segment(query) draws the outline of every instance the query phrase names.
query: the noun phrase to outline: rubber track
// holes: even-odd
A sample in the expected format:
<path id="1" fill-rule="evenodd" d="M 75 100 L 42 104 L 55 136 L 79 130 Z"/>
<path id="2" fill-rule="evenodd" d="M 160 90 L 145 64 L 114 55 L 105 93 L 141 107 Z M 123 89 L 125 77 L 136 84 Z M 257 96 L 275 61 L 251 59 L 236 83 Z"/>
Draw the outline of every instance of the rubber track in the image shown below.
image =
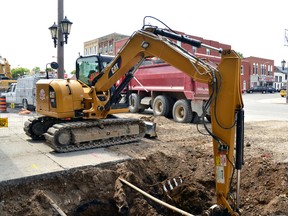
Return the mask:
<path id="1" fill-rule="evenodd" d="M 65 123 L 56 124 L 52 126 L 54 128 L 51 130 L 49 129 L 44 135 L 48 145 L 52 148 L 57 152 L 70 152 L 74 151 L 85 150 L 95 148 L 104 147 L 122 144 L 133 142 L 138 140 L 144 137 L 146 128 L 144 122 L 138 119 L 119 119 L 103 119 L 92 121 L 81 121 Z M 73 135 L 73 130 L 78 129 L 76 130 L 83 129 L 83 133 L 85 133 L 85 129 L 89 127 L 93 127 L 97 130 L 104 130 L 100 129 L 106 126 L 113 125 L 113 126 L 118 125 L 118 127 L 122 127 L 125 125 L 130 125 L 135 124 L 139 126 L 139 134 L 129 135 L 122 136 L 104 139 L 98 140 L 95 136 L 96 140 L 78 143 L 73 143 L 73 139 L 69 145 L 62 145 L 57 143 L 56 137 L 58 137 L 61 132 L 69 130 Z"/>
<path id="2" fill-rule="evenodd" d="M 33 124 L 35 124 L 40 123 L 37 128 L 38 130 L 40 125 L 41 127 L 42 125 L 42 130 L 40 131 L 43 131 L 42 133 L 46 132 L 47 129 L 54 124 L 62 122 L 61 120 L 49 117 L 43 116 L 36 116 L 28 119 L 24 124 L 24 130 L 26 135 L 30 137 L 34 140 L 45 140 L 44 135 L 40 135 L 41 132 L 39 131 L 36 135 L 31 128 Z"/>

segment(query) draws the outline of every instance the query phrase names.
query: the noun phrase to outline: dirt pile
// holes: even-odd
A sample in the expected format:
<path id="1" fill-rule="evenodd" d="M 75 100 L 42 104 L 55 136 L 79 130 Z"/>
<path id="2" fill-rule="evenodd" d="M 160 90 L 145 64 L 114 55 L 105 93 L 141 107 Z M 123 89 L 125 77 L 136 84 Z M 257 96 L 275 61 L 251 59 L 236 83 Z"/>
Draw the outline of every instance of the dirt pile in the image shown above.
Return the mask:
<path id="1" fill-rule="evenodd" d="M 119 177 L 124 179 L 153 196 L 183 210 L 196 215 L 206 210 L 215 203 L 215 186 L 212 145 L 211 138 L 198 132 L 197 127 L 192 124 L 179 124 L 165 118 L 158 117 L 152 119 L 157 125 L 158 138 L 154 140 L 145 139 L 137 143 L 108 147 L 109 150 L 129 155 L 133 159 L 117 164 L 104 165 L 97 167 L 89 167 L 67 171 L 63 173 L 58 173 L 3 185 L 0 189 L 0 209 L 1 215 L 45 215 L 59 215 L 62 210 L 64 214 L 73 216 L 94 215 L 170 215 L 180 215 L 149 199 L 119 181 Z M 245 124 L 245 165 L 241 173 L 241 207 L 244 211 L 243 215 L 288 215 L 288 163 L 283 162 L 288 159 L 288 134 L 284 134 L 288 122 L 250 122 Z"/>

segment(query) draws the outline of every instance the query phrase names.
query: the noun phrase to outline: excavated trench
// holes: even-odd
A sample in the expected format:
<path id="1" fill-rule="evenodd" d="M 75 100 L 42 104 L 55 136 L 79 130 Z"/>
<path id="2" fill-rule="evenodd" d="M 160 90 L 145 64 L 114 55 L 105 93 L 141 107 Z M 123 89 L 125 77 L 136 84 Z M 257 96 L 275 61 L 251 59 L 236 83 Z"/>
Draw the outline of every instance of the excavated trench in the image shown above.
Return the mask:
<path id="1" fill-rule="evenodd" d="M 177 164 L 181 163 L 181 158 L 172 158 L 162 153 L 156 153 L 144 159 L 136 159 L 123 162 L 119 164 L 105 165 L 101 167 L 89 167 L 62 172 L 29 179 L 17 183 L 2 185 L 1 194 L 1 199 L 3 203 L 0 210 L 8 215 L 55 215 L 59 214 L 75 216 L 98 215 L 177 215 L 180 214 L 163 206 L 144 196 L 138 192 L 120 181 L 119 177 L 126 180 L 149 194 L 178 208 L 194 214 L 199 214 L 211 206 L 214 193 L 214 182 L 211 173 L 206 177 L 201 178 L 195 177 L 190 173 L 176 172 Z M 171 163 L 175 164 L 168 169 L 165 165 Z M 14 207 L 9 209 L 9 205 Z"/>

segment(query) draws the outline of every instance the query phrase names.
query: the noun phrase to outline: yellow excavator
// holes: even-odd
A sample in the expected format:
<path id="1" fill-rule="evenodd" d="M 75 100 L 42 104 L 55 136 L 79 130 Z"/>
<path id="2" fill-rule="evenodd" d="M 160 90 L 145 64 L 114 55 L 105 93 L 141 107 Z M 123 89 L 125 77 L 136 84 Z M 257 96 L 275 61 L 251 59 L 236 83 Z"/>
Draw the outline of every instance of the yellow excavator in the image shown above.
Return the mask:
<path id="1" fill-rule="evenodd" d="M 83 57 L 78 58 L 76 72 L 77 80 L 43 79 L 37 82 L 37 99 L 36 112 L 42 115 L 29 119 L 25 124 L 24 129 L 27 135 L 34 139 L 45 138 L 47 142 L 55 151 L 62 152 L 72 151 L 131 142 L 141 139 L 146 133 L 146 124 L 141 119 L 130 119 L 116 118 L 113 114 L 121 112 L 128 112 L 128 108 L 121 105 L 121 95 L 132 78 L 134 73 L 146 58 L 157 57 L 182 71 L 197 81 L 209 84 L 210 98 L 203 107 L 203 116 L 211 114 L 211 130 L 205 123 L 204 125 L 213 142 L 217 203 L 209 211 L 211 215 L 216 215 L 213 210 L 222 211 L 221 215 L 231 215 L 236 216 L 242 214 L 239 207 L 240 173 L 243 163 L 244 109 L 240 85 L 241 73 L 240 75 L 241 59 L 234 50 L 223 50 L 206 45 L 185 35 L 175 32 L 168 28 L 161 28 L 144 24 L 143 28 L 133 33 L 126 43 L 114 58 L 100 55 Z M 203 47 L 219 50 L 222 60 L 218 66 L 213 66 L 207 61 L 198 58 L 180 46 L 179 41 L 198 48 Z M 89 81 L 89 70 L 100 70 L 99 75 L 94 78 L 91 85 Z M 114 86 L 124 75 L 125 78 L 120 85 Z M 232 187 L 236 185 L 236 189 Z"/>
<path id="2" fill-rule="evenodd" d="M 2 58 L 2 56 L 0 56 L 0 77 L 6 77 L 10 79 L 12 79 L 12 75 L 10 69 L 10 65 L 6 58 Z"/>
<path id="3" fill-rule="evenodd" d="M 12 74 L 10 69 L 10 65 L 6 58 L 3 58 L 1 55 L 0 57 L 0 92 L 4 92 L 4 91 L 8 90 L 9 87 L 11 83 L 15 83 L 18 81 L 12 79 Z"/>

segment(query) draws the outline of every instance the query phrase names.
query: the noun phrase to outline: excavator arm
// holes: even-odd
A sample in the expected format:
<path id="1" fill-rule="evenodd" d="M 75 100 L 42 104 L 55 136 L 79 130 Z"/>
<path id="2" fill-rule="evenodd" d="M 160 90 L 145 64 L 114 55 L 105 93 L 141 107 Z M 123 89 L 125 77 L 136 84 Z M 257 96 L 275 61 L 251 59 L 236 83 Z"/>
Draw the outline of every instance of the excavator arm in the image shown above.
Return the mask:
<path id="1" fill-rule="evenodd" d="M 146 58 L 156 57 L 161 59 L 193 78 L 194 80 L 205 83 L 209 85 L 210 98 L 204 108 L 204 115 L 207 111 L 210 105 L 211 121 L 212 130 L 205 127 L 213 139 L 214 165 L 216 182 L 217 204 L 231 215 L 239 215 L 239 207 L 240 171 L 243 163 L 243 144 L 244 116 L 242 96 L 240 85 L 241 73 L 240 75 L 241 59 L 233 50 L 220 50 L 222 58 L 219 65 L 215 67 L 200 59 L 183 49 L 174 42 L 176 40 L 198 47 L 204 46 L 200 41 L 194 40 L 186 36 L 165 30 L 150 26 L 150 27 L 136 31 L 129 39 L 112 62 L 100 73 L 100 77 L 91 89 L 90 94 L 97 102 L 93 104 L 92 108 L 84 111 L 88 116 L 92 114 L 105 118 L 109 114 L 110 110 L 111 95 L 110 90 L 113 85 L 123 76 L 129 77 L 127 83 L 133 77 L 133 73 Z M 238 174 L 236 179 L 237 185 L 236 199 L 232 194 L 232 182 L 234 173 Z M 106 100 L 100 100 L 98 94 L 106 95 Z"/>

